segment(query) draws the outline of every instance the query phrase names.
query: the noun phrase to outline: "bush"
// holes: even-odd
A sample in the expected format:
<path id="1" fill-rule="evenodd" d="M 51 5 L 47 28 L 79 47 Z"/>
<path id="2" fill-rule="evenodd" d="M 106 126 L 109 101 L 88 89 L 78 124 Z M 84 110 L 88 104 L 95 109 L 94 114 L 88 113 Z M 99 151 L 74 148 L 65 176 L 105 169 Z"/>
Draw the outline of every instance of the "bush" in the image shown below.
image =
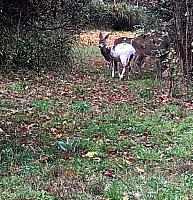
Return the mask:
<path id="1" fill-rule="evenodd" d="M 71 63 L 72 60 L 71 49 L 74 37 L 83 27 L 85 22 L 86 14 L 85 8 L 88 2 L 87 0 L 75 0 L 49 1 L 41 0 L 37 2 L 28 0 L 27 1 L 23 0 L 15 2 L 14 0 L 9 0 L 7 1 L 3 0 L 0 6 L 1 13 L 0 14 L 1 19 L 0 24 L 1 27 L 0 32 L 0 41 L 1 45 L 0 50 L 0 62 L 1 68 L 9 70 L 10 69 L 19 69 L 27 68 L 39 70 L 51 69 L 52 70 L 59 67 L 67 68 Z"/>
<path id="2" fill-rule="evenodd" d="M 7 68 L 13 69 L 26 68 L 30 69 L 34 69 L 38 71 L 41 69 L 53 69 L 58 67 L 67 66 L 70 62 L 70 57 L 69 53 L 71 48 L 71 42 L 72 38 L 68 35 L 59 31 L 45 31 L 39 32 L 32 31 L 25 33 L 25 32 L 20 35 L 12 34 L 5 38 L 2 47 L 4 52 L 6 52 L 6 64 Z"/>
<path id="3" fill-rule="evenodd" d="M 133 6 L 129 4 L 123 3 L 118 3 L 116 4 L 107 4 L 95 6 L 94 5 L 90 6 L 90 12 L 89 10 L 90 16 L 89 15 L 90 19 L 89 25 L 90 24 L 92 29 L 93 27 L 97 28 L 108 28 L 116 30 L 133 30 L 135 26 L 144 23 L 144 20 L 148 17 L 147 12 L 142 9 L 138 7 Z"/>
<path id="4" fill-rule="evenodd" d="M 168 21 L 172 19 L 173 15 L 173 12 L 171 8 L 171 4 L 170 0 L 165 0 L 163 1 L 157 2 L 155 5 L 150 8 L 150 12 L 153 12 L 156 17 L 164 21 Z"/>

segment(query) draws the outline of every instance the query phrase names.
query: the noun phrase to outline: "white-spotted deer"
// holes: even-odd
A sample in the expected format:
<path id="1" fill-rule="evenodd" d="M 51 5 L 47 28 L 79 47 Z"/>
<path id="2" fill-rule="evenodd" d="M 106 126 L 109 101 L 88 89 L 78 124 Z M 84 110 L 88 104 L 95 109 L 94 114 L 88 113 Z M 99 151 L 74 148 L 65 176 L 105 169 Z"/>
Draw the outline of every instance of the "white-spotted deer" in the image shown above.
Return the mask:
<path id="1" fill-rule="evenodd" d="M 160 76 L 161 78 L 162 70 L 162 66 L 161 66 L 164 60 L 167 58 L 169 46 L 170 46 L 170 41 L 169 37 L 167 33 L 166 33 L 160 37 L 158 37 L 151 35 L 147 35 L 139 36 L 132 38 L 121 37 L 117 39 L 114 41 L 114 45 L 121 44 L 119 43 L 125 42 L 131 44 L 135 48 L 136 52 L 134 59 L 133 57 L 133 62 L 134 66 L 137 66 L 141 73 L 142 67 L 145 63 L 145 59 L 148 57 L 152 57 L 155 59 L 156 59 L 158 69 L 159 69 Z M 159 56 L 155 56 L 153 55 L 153 51 L 157 51 L 161 53 L 160 54 Z"/>
<path id="2" fill-rule="evenodd" d="M 112 45 L 108 46 L 106 44 L 107 39 L 109 38 L 109 34 L 105 36 L 101 35 L 103 34 L 101 32 L 99 35 L 99 47 L 101 51 L 101 53 L 107 61 L 111 62 L 112 72 L 112 77 L 116 76 L 115 75 L 115 68 L 119 67 L 118 66 L 118 62 L 120 62 L 122 64 L 123 70 L 122 68 L 122 73 L 119 73 L 119 77 L 121 81 L 122 80 L 124 76 L 124 74 L 127 68 L 128 68 L 128 80 L 129 78 L 129 77 L 131 69 L 130 64 L 131 60 L 135 54 L 136 53 L 135 49 L 131 44 L 124 42 L 116 45 Z"/>

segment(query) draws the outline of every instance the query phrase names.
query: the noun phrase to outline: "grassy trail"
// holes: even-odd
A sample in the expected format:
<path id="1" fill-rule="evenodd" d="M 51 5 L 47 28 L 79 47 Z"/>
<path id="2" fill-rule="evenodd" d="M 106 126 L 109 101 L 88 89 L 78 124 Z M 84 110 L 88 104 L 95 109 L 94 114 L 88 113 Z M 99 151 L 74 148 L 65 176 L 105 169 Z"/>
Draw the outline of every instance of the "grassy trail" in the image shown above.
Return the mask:
<path id="1" fill-rule="evenodd" d="M 193 199 L 193 181 L 192 177 L 193 169 L 193 154 L 192 150 L 193 142 L 193 115 L 190 104 L 185 104 L 169 98 L 161 92 L 167 85 L 165 80 L 158 80 L 148 72 L 143 80 L 135 77 L 130 81 L 120 81 L 116 78 L 112 79 L 107 64 L 102 58 L 98 49 L 94 46 L 90 47 L 79 47 L 74 49 L 78 56 L 77 70 L 67 77 L 56 76 L 55 74 L 44 74 L 37 76 L 30 74 L 13 74 L 8 76 L 2 75 L 0 79 L 0 199 L 4 200 L 35 199 L 47 200 L 56 199 L 105 200 L 109 199 L 116 200 L 126 200 L 130 199 L 143 200 L 189 200 Z"/>

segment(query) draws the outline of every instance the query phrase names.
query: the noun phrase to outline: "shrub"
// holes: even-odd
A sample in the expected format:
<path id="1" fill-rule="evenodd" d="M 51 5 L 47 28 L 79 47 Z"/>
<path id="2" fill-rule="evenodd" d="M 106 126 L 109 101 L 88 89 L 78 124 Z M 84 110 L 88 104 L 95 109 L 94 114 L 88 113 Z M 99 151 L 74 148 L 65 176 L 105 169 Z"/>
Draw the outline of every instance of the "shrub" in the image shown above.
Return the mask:
<path id="1" fill-rule="evenodd" d="M 5 38 L 4 42 L 2 46 L 3 50 L 6 54 L 7 68 L 16 68 L 14 69 L 25 68 L 34 69 L 38 71 L 41 69 L 52 69 L 59 67 L 63 67 L 67 66 L 70 62 L 70 56 L 69 54 L 71 46 L 71 40 L 70 36 L 64 33 L 60 33 L 59 31 L 32 31 L 30 32 L 25 32 L 20 35 L 12 34 Z"/>
<path id="2" fill-rule="evenodd" d="M 105 4 L 99 5 L 93 6 L 95 5 L 90 6 L 90 12 L 89 10 L 90 16 L 90 20 L 89 25 L 90 23 L 92 29 L 93 27 L 97 28 L 108 28 L 116 30 L 133 30 L 135 26 L 145 22 L 143 21 L 148 17 L 146 11 L 138 7 L 133 6 L 129 4 L 123 3 L 118 3 L 116 4 Z"/>
<path id="3" fill-rule="evenodd" d="M 66 68 L 71 63 L 72 57 L 70 54 L 72 44 L 75 34 L 79 33 L 83 26 L 84 26 L 86 14 L 85 7 L 87 4 L 88 0 L 77 0 L 47 1 L 43 0 L 37 1 L 24 0 L 18 1 L 9 0 L 7 1 L 3 0 L 0 6 L 0 18 L 2 19 L 0 22 L 0 41 L 1 45 L 0 50 L 0 64 L 5 69 L 16 69 L 27 68 L 39 70 L 43 69 L 54 69 L 58 67 L 62 67 Z"/>

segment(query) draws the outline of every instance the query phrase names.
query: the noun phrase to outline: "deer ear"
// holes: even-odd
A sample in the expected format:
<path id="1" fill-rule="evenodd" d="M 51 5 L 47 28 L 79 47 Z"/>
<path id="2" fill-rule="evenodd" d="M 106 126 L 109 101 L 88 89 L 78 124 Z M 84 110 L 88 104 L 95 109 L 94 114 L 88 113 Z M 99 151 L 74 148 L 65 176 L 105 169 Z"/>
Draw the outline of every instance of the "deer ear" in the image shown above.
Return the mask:
<path id="1" fill-rule="evenodd" d="M 110 34 L 107 34 L 104 39 L 107 40 L 110 36 Z"/>
<path id="2" fill-rule="evenodd" d="M 103 37 L 102 33 L 100 31 L 99 38 L 100 39 L 104 38 Z"/>

